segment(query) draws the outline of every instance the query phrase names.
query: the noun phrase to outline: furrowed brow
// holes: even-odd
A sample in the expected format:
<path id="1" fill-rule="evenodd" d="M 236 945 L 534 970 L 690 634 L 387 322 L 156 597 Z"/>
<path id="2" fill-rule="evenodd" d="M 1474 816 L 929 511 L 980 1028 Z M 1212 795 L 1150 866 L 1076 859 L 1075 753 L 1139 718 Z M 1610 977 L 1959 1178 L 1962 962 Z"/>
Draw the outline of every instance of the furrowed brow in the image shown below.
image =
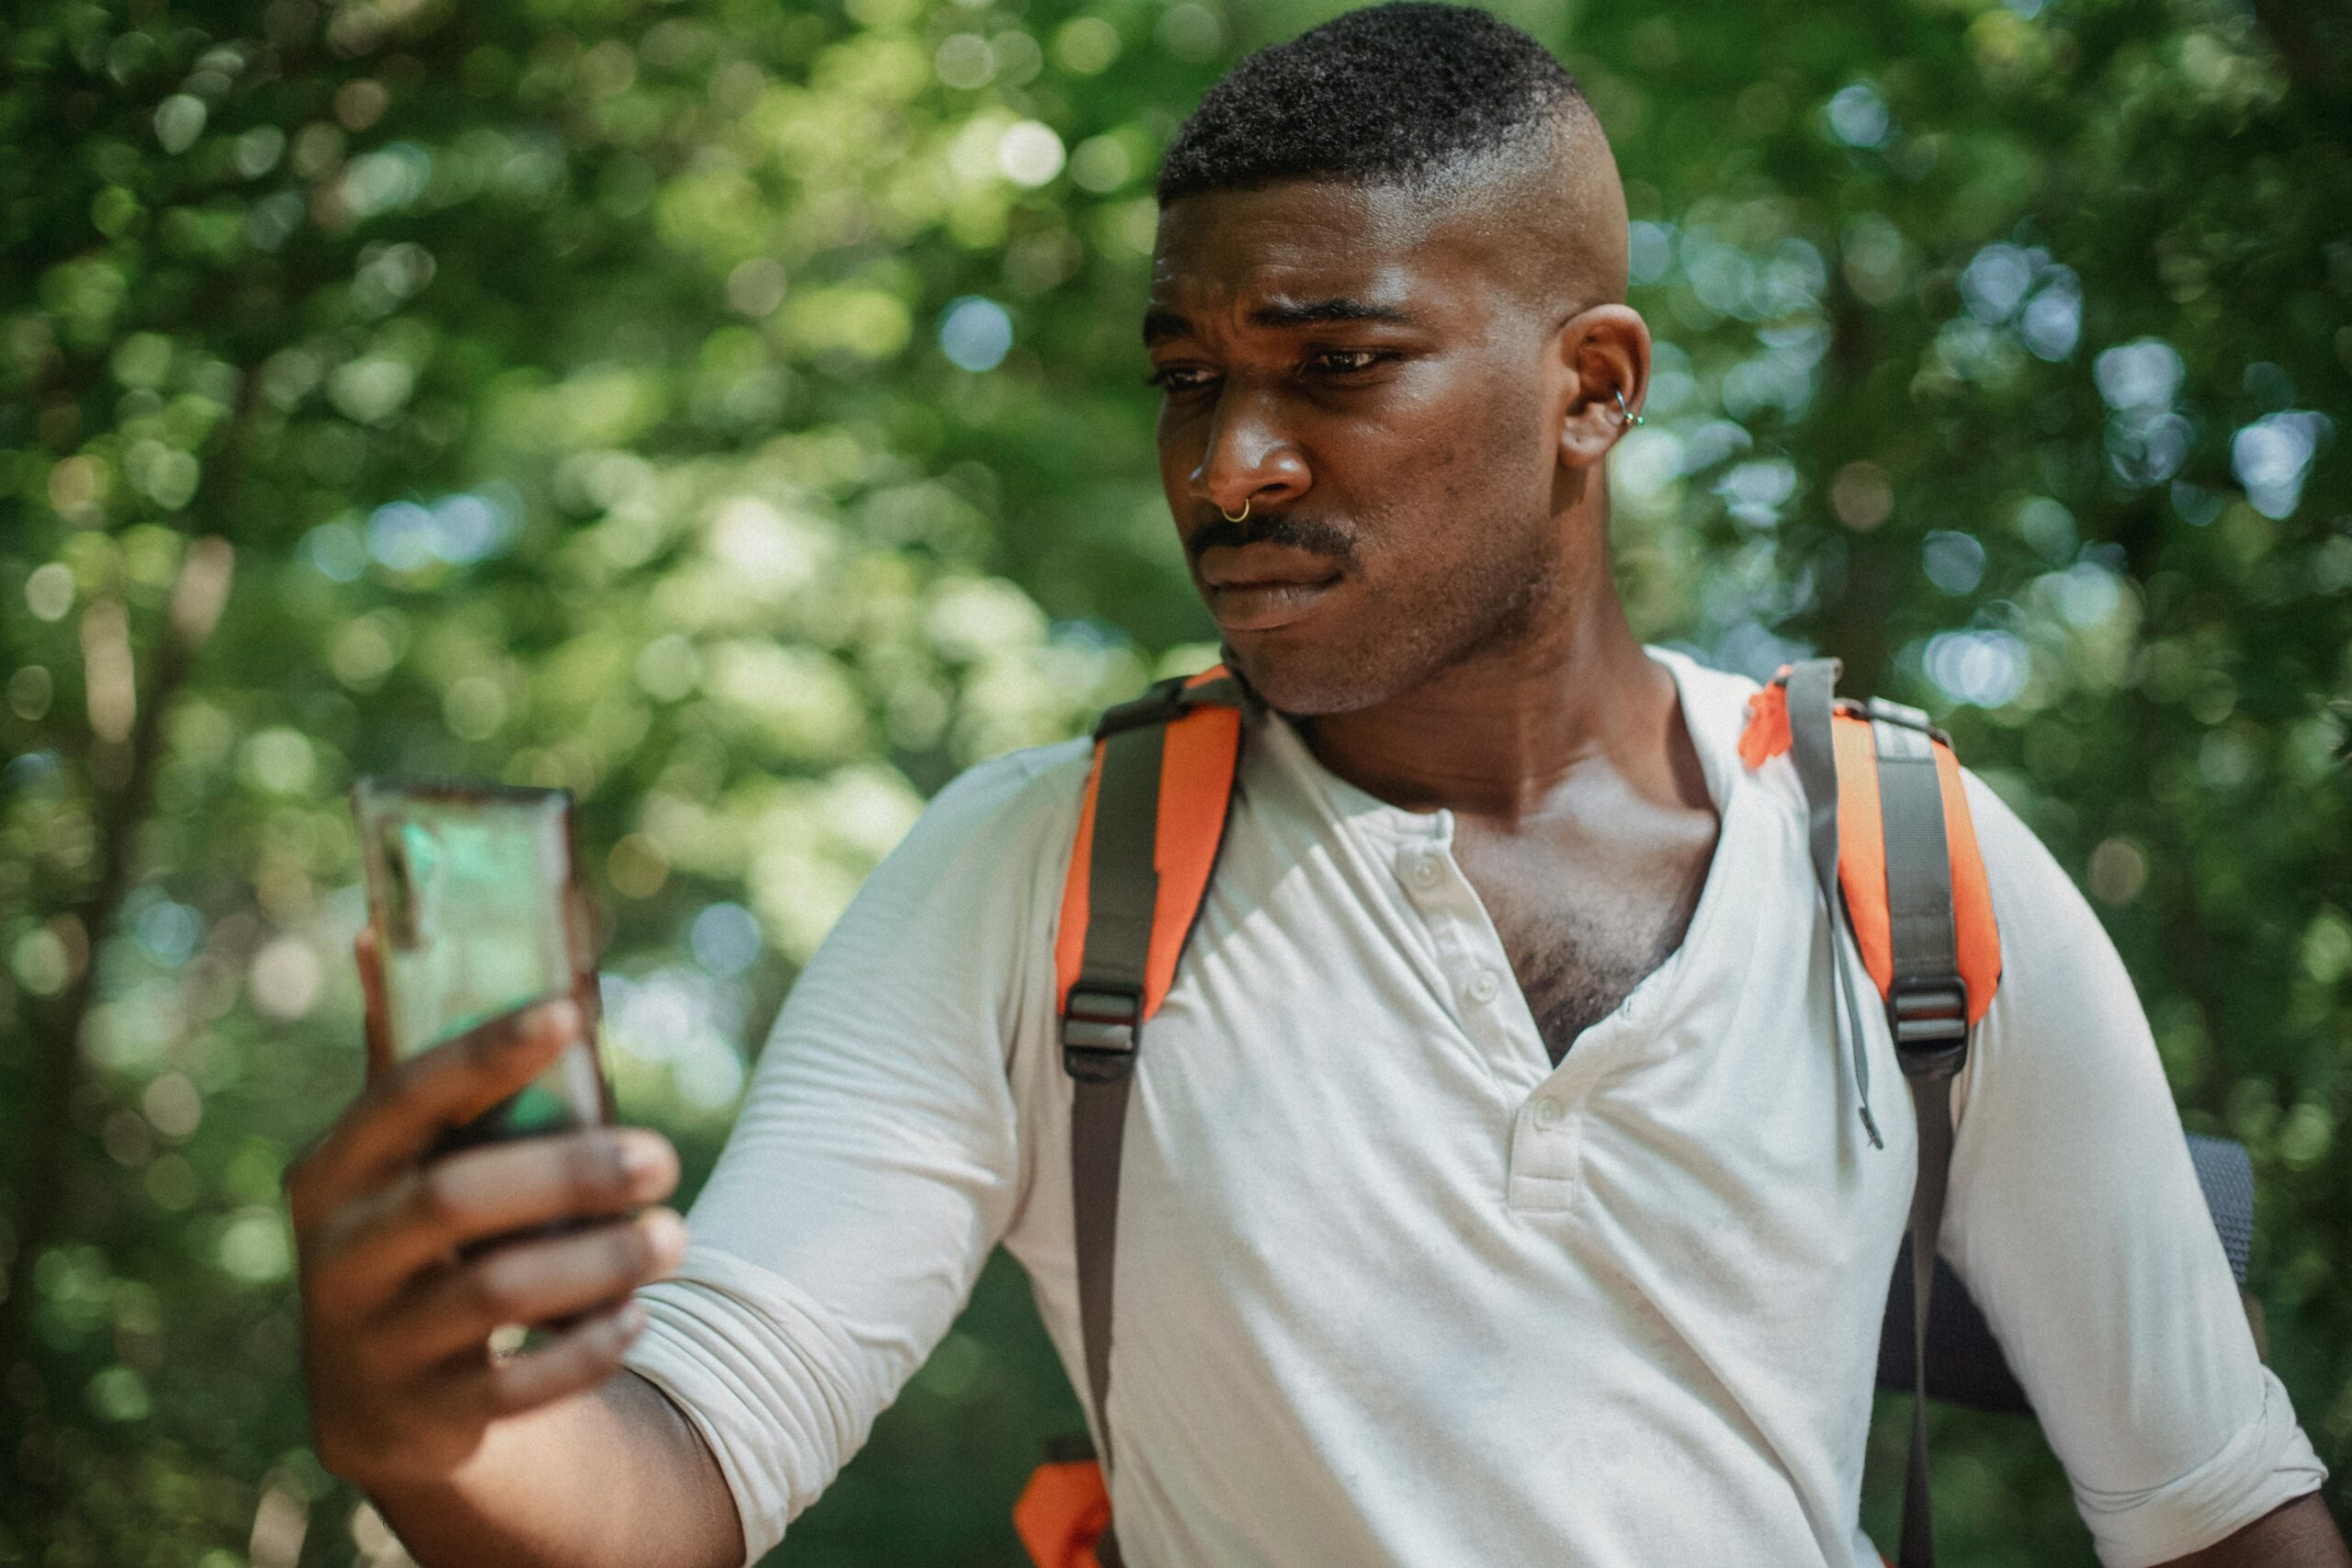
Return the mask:
<path id="1" fill-rule="evenodd" d="M 1418 324 L 1418 319 L 1404 310 L 1349 298 L 1335 298 L 1298 304 L 1269 304 L 1251 310 L 1250 319 L 1253 324 L 1277 328 L 1298 328 L 1338 322 L 1374 322 L 1410 326 Z"/>
<path id="2" fill-rule="evenodd" d="M 1252 325 L 1281 330 L 1293 330 L 1340 322 L 1368 322 L 1409 326 L 1420 325 L 1419 319 L 1406 310 L 1348 298 L 1334 298 L 1301 303 L 1265 304 L 1251 310 L 1248 319 Z M 1142 326 L 1143 344 L 1148 349 L 1168 339 L 1191 334 L 1193 324 L 1182 315 L 1159 306 L 1146 310 Z"/>
<path id="3" fill-rule="evenodd" d="M 1192 329 L 1190 321 L 1181 314 L 1164 308 L 1153 307 L 1145 311 L 1142 325 L 1143 344 L 1148 349 L 1165 340 L 1188 334 Z"/>

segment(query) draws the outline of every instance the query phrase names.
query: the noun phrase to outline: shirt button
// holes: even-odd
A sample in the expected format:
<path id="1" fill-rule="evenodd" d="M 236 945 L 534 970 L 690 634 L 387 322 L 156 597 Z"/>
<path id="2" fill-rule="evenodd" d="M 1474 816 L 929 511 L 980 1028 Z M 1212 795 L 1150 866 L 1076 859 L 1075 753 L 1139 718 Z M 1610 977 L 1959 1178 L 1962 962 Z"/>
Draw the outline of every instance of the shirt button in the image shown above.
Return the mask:
<path id="1" fill-rule="evenodd" d="M 1434 887 L 1442 877 L 1442 868 L 1435 852 L 1424 852 L 1415 855 L 1407 867 L 1407 876 L 1414 886 L 1425 890 Z"/>
<path id="2" fill-rule="evenodd" d="M 1557 1127 L 1566 1112 L 1559 1100 L 1547 1096 L 1536 1098 L 1532 1104 L 1532 1120 L 1538 1128 L 1548 1131 Z"/>
<path id="3" fill-rule="evenodd" d="M 1500 992 L 1500 977 L 1491 968 L 1479 970 L 1472 978 L 1467 987 L 1467 993 L 1474 1001 L 1482 1004 L 1492 1001 Z"/>

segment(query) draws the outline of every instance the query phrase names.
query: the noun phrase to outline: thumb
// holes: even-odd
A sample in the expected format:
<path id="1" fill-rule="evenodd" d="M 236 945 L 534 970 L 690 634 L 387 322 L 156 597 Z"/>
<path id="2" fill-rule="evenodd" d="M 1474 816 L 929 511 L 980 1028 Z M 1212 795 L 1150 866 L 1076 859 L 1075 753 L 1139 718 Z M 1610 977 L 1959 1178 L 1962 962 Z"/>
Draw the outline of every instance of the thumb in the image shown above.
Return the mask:
<path id="1" fill-rule="evenodd" d="M 362 926 L 355 939 L 355 953 L 363 993 L 368 1081 L 373 1083 L 395 1065 L 389 1009 L 383 983 L 380 950 L 373 924 Z"/>

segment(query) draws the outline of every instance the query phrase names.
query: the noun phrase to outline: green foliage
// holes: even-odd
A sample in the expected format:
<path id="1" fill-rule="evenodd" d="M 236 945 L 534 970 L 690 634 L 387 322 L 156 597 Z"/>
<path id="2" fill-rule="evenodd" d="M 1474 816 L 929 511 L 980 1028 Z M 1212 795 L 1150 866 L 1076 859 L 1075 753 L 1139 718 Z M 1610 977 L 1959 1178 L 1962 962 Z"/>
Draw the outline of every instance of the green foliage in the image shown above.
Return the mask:
<path id="1" fill-rule="evenodd" d="M 0 132 L 0 1102 L 6 1110 L 0 1559 L 76 1564 L 380 1562 L 389 1548 L 306 1450 L 278 1172 L 357 1082 L 355 859 L 341 793 L 358 772 L 470 774 L 571 786 L 613 934 L 614 1061 L 627 1113 L 670 1129 L 703 1169 L 792 971 L 930 791 L 972 760 L 1062 735 L 1206 637 L 1159 502 L 1136 340 L 1158 150 L 1225 62 L 1330 9 L 1128 0 L 857 0 L 225 3 L 47 6 L 10 30 Z M 2352 39 L 2319 7 L 2206 0 L 1606 7 L 1537 0 L 1502 8 L 1563 51 L 1613 134 L 1635 216 L 1634 299 L 1661 339 L 1650 422 L 1614 459 L 1623 579 L 1640 629 L 1757 671 L 1808 646 L 1845 656 L 1849 683 L 1927 705 L 2091 889 L 2142 985 L 2187 1116 L 2252 1145 L 2263 1185 L 2257 1276 L 2278 1364 L 2325 1458 L 2352 1460 L 2352 1300 L 2340 1286 L 2352 1158 L 2339 1142 L 2352 1024 L 2352 483 L 2330 423 L 2352 406 L 2352 158 L 2342 138 Z M 1002 1259 L 961 1329 L 782 1553 L 804 1563 L 1014 1562 L 1003 1514 L 1039 1434 L 1075 1412 Z M 1944 1421 L 1947 1554 L 1964 1564 L 2089 1561 L 2056 1469 L 2023 1423 Z M 1889 1540 L 1899 1451 L 1882 1430 L 1864 1517 Z M 202 538 L 234 546 L 234 588 L 209 641 L 204 590 L 220 566 Z"/>

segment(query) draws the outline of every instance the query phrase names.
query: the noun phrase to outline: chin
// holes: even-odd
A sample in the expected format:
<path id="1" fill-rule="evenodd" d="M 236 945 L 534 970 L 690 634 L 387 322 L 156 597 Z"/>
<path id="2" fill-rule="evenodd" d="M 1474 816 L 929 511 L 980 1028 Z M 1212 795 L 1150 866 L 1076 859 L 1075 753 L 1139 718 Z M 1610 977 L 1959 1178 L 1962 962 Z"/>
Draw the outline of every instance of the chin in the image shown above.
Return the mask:
<path id="1" fill-rule="evenodd" d="M 1227 659 L 1274 710 L 1303 717 L 1350 712 L 1370 707 L 1399 694 L 1413 683 L 1408 672 L 1387 671 L 1385 660 L 1364 650 L 1327 641 L 1313 643 L 1283 638 L 1279 632 L 1227 638 Z"/>
<path id="2" fill-rule="evenodd" d="M 1468 585 L 1483 592 L 1427 594 L 1401 614 L 1380 609 L 1325 618 L 1310 632 L 1303 624 L 1226 637 L 1227 658 L 1275 710 L 1306 718 L 1368 709 L 1415 690 L 1466 662 L 1505 659 L 1535 637 L 1557 599 L 1555 576 L 1539 568 L 1523 573 L 1498 572 L 1491 583 Z"/>

